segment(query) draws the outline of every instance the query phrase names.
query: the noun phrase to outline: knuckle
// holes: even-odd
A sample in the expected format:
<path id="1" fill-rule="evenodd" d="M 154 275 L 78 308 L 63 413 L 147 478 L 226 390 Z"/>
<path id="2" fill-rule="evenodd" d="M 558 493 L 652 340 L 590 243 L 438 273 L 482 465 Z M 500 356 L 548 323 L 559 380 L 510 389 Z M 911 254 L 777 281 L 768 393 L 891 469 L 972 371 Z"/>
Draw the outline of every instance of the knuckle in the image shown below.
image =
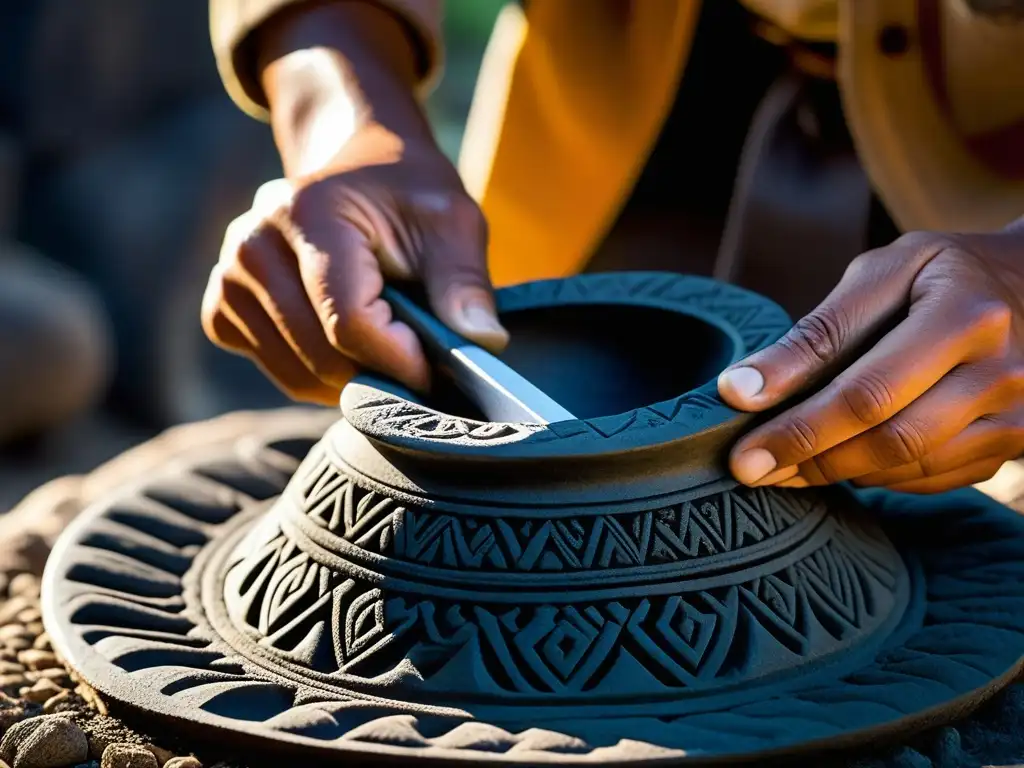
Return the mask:
<path id="1" fill-rule="evenodd" d="M 321 308 L 324 329 L 332 346 L 340 349 L 347 348 L 353 339 L 357 339 L 364 335 L 367 328 L 373 324 L 373 318 L 369 308 L 349 307 L 342 306 L 329 298 Z"/>
<path id="2" fill-rule="evenodd" d="M 1004 367 L 1000 373 L 996 382 L 996 395 L 1001 399 L 1015 400 L 1024 398 L 1024 362 L 1014 362 Z"/>
<path id="3" fill-rule="evenodd" d="M 1013 325 L 1014 312 L 1012 307 L 1005 301 L 996 299 L 978 305 L 971 312 L 969 318 L 969 328 L 981 336 L 1000 340 L 1008 338 Z"/>
<path id="4" fill-rule="evenodd" d="M 815 429 L 804 419 L 798 416 L 789 416 L 780 426 L 777 433 L 779 438 L 788 446 L 789 452 L 795 456 L 808 456 L 814 454 L 819 441 Z"/>
<path id="5" fill-rule="evenodd" d="M 916 252 L 924 252 L 935 253 L 952 245 L 952 241 L 945 235 L 941 233 L 927 230 L 915 230 L 903 234 L 894 241 L 894 245 Z"/>
<path id="6" fill-rule="evenodd" d="M 851 416 L 862 425 L 873 426 L 881 423 L 892 411 L 894 403 L 893 390 L 881 374 L 866 372 L 847 382 L 842 383 L 838 388 L 838 392 Z"/>
<path id="7" fill-rule="evenodd" d="M 997 423 L 992 438 L 993 447 L 1002 455 L 1015 457 L 1024 453 L 1024 418 L 1019 417 L 1002 420 Z"/>
<path id="8" fill-rule="evenodd" d="M 928 440 L 918 425 L 908 420 L 893 419 L 877 427 L 871 439 L 872 449 L 882 468 L 912 464 L 919 461 L 928 455 L 929 445 Z"/>
<path id="9" fill-rule="evenodd" d="M 811 362 L 829 364 L 835 360 L 843 346 L 847 324 L 839 311 L 832 306 L 823 306 L 798 321 L 790 332 L 786 334 L 780 342 Z"/>

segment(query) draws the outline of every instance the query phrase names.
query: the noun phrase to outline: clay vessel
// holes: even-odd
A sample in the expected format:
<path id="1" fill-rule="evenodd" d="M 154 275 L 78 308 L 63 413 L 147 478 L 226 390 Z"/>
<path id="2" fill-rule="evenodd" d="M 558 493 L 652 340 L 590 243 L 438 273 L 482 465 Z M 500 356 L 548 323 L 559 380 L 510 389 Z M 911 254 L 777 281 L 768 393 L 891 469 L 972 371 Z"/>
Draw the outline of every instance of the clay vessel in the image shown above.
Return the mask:
<path id="1" fill-rule="evenodd" d="M 716 395 L 715 376 L 724 366 L 786 330 L 789 320 L 769 302 L 727 286 L 677 275 L 592 276 L 506 294 L 501 308 L 515 340 L 503 358 L 581 419 L 545 425 L 478 422 L 455 397 L 447 402 L 465 415 L 438 411 L 368 380 L 347 386 L 340 401 L 344 416 L 312 451 L 262 522 L 222 553 L 223 630 L 306 678 L 360 693 L 434 706 L 468 707 L 481 717 L 544 717 L 544 709 L 675 714 L 741 697 L 754 699 L 782 676 L 795 683 L 829 664 L 858 664 L 898 622 L 909 597 L 908 573 L 895 550 L 845 493 L 738 488 L 725 469 L 726 451 L 752 419 L 725 406 Z"/>
<path id="2" fill-rule="evenodd" d="M 500 762 L 700 762 L 839 746 L 925 726 L 975 703 L 1013 676 L 1024 648 L 1024 521 L 978 494 L 917 502 L 882 493 L 869 510 L 843 488 L 795 491 L 739 488 L 726 471 L 727 450 L 756 417 L 727 408 L 716 395 L 715 378 L 726 365 L 777 339 L 791 324 L 779 307 L 751 293 L 703 278 L 632 272 L 534 283 L 499 291 L 499 309 L 514 338 L 503 359 L 579 418 L 545 425 L 486 421 L 442 381 L 424 402 L 384 382 L 365 377 L 343 390 L 340 419 L 324 433 L 299 430 L 199 452 L 98 505 L 67 530 L 48 565 L 44 586 L 44 618 L 57 650 L 107 699 L 205 734 L 331 759 Z M 924 528 L 906 521 L 921 511 L 932 521 Z"/>

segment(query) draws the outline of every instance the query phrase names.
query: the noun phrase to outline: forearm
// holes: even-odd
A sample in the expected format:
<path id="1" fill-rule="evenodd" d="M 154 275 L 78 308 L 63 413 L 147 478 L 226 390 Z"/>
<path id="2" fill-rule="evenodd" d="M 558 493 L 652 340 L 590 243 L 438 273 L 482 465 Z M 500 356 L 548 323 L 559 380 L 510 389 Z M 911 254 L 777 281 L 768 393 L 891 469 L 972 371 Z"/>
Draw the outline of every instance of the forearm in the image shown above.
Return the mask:
<path id="1" fill-rule="evenodd" d="M 418 75 L 415 45 L 401 20 L 386 10 L 371 3 L 349 1 L 311 6 L 303 4 L 274 18 L 260 30 L 258 45 L 261 82 L 270 108 L 271 123 L 287 176 L 296 177 L 314 173 L 334 158 L 356 134 L 373 136 L 372 152 L 380 153 L 385 144 L 399 152 L 404 144 L 431 141 L 430 127 L 415 95 Z"/>

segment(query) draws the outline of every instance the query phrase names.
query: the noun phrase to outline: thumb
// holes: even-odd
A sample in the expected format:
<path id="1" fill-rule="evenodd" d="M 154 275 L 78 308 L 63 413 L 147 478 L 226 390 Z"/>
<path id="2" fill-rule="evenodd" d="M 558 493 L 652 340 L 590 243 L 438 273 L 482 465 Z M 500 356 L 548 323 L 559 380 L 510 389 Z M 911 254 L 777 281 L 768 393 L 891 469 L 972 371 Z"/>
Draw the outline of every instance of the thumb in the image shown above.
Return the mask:
<path id="1" fill-rule="evenodd" d="M 487 267 L 487 230 L 483 216 L 475 202 L 468 198 L 451 206 L 444 216 L 433 217 L 423 223 L 422 254 L 420 261 L 421 276 L 433 311 L 445 324 L 466 338 L 493 352 L 501 352 L 509 342 L 509 334 L 498 319 L 493 291 Z"/>
<path id="2" fill-rule="evenodd" d="M 889 246 L 865 253 L 853 261 L 836 287 L 817 308 L 801 319 L 778 341 L 727 368 L 718 378 L 718 393 L 728 405 L 743 411 L 764 411 L 806 390 L 862 354 L 909 304 L 914 281 L 918 273 L 938 251 L 934 242 L 916 235 L 903 237 Z"/>

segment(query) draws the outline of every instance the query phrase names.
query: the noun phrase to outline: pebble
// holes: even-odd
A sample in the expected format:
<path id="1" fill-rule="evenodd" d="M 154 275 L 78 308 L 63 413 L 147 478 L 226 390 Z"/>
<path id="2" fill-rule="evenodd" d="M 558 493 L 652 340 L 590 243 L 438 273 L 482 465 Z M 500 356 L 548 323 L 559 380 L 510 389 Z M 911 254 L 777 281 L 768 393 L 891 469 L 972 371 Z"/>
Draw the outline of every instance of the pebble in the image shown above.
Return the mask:
<path id="1" fill-rule="evenodd" d="M 203 768 L 202 764 L 197 758 L 190 756 L 183 757 L 175 757 L 165 763 L 163 768 Z"/>
<path id="2" fill-rule="evenodd" d="M 4 705 L 0 710 L 0 738 L 16 723 L 24 719 L 26 715 L 24 708 L 20 705 L 8 706 Z"/>
<path id="3" fill-rule="evenodd" d="M 71 698 L 71 692 L 67 690 L 63 690 L 53 696 L 44 703 L 42 709 L 45 714 L 52 714 L 58 711 L 61 706 L 68 702 Z"/>
<path id="4" fill-rule="evenodd" d="M 0 605 L 0 625 L 7 625 L 11 623 L 20 612 L 30 605 L 27 599 L 20 597 L 15 597 Z"/>
<path id="5" fill-rule="evenodd" d="M 49 636 L 43 631 L 41 629 L 33 643 L 33 648 L 39 650 L 52 651 L 52 645 Z"/>
<path id="6" fill-rule="evenodd" d="M 70 677 L 66 669 L 62 667 L 47 669 L 36 671 L 28 671 L 23 674 L 28 683 L 34 683 L 43 679 L 47 679 L 52 681 L 63 687 L 70 687 Z"/>
<path id="7" fill-rule="evenodd" d="M 34 671 L 39 671 L 47 669 L 59 668 L 61 665 L 55 654 L 50 651 L 31 648 L 20 653 L 17 660 L 27 668 Z"/>
<path id="8" fill-rule="evenodd" d="M 12 598 L 16 597 L 35 598 L 40 596 L 40 581 L 36 576 L 26 573 L 16 575 L 12 578 L 9 584 L 9 594 Z"/>
<path id="9" fill-rule="evenodd" d="M 19 692 L 20 697 L 35 704 L 43 704 L 50 698 L 58 693 L 63 689 L 53 681 L 46 678 L 37 681 L 30 687 L 22 688 Z"/>
<path id="10" fill-rule="evenodd" d="M 11 623 L 0 628 L 0 641 L 6 642 L 6 641 L 17 638 L 32 639 L 27 630 L 23 625 L 16 623 Z"/>
<path id="11" fill-rule="evenodd" d="M 141 746 L 132 744 L 109 744 L 104 751 L 101 762 L 101 768 L 160 768 L 153 753 Z"/>
<path id="12" fill-rule="evenodd" d="M 62 768 L 88 760 L 88 744 L 85 734 L 70 718 L 62 715 L 43 715 L 16 723 L 7 732 L 0 743 L 0 757 L 8 762 L 12 768 Z"/>
<path id="13" fill-rule="evenodd" d="M 152 752 L 157 761 L 158 765 L 162 766 L 175 757 L 174 753 L 156 746 L 150 743 L 144 744 L 145 748 Z"/>
<path id="14" fill-rule="evenodd" d="M 15 619 L 23 625 L 27 625 L 40 622 L 42 618 L 40 610 L 34 606 L 30 606 L 17 614 Z"/>

